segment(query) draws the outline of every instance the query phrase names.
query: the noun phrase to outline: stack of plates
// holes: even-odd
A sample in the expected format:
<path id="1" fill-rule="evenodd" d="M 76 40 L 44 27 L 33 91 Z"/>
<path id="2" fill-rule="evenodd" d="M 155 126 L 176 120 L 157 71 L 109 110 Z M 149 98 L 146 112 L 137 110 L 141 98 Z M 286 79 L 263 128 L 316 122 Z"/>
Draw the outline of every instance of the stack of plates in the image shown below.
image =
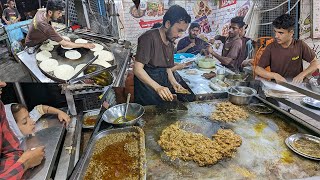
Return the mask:
<path id="1" fill-rule="evenodd" d="M 320 138 L 318 137 L 307 134 L 301 134 L 300 133 L 292 135 L 285 140 L 286 145 L 293 151 L 298 154 L 304 157 L 315 160 L 320 160 Z"/>

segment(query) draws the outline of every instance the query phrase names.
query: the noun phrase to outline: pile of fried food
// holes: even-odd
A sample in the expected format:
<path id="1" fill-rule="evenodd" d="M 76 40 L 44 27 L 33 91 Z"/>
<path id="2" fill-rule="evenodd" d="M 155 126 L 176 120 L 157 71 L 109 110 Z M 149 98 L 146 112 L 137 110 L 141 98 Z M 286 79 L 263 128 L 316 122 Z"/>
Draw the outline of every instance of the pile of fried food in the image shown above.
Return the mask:
<path id="1" fill-rule="evenodd" d="M 141 168 L 139 144 L 139 137 L 138 133 L 132 132 L 122 133 L 110 134 L 98 140 L 94 148 L 93 153 L 86 171 L 84 179 L 87 180 L 100 179 L 98 180 L 109 179 L 136 179 L 138 180 L 141 176 Z"/>
<path id="2" fill-rule="evenodd" d="M 217 133 L 212 136 L 213 140 L 199 133 L 195 133 L 186 131 L 180 128 L 180 123 L 178 122 L 171 125 L 163 130 L 158 142 L 159 144 L 166 154 L 168 156 L 173 160 L 179 158 L 185 161 L 192 161 L 196 162 L 199 166 L 203 166 L 212 165 L 225 158 L 229 158 L 233 157 L 238 147 L 242 144 L 242 140 L 240 136 L 236 134 L 230 129 L 219 129 Z"/>
<path id="3" fill-rule="evenodd" d="M 216 105 L 216 111 L 211 115 L 211 119 L 219 121 L 230 122 L 234 122 L 241 119 L 245 119 L 248 118 L 249 115 L 248 114 L 244 109 L 239 106 L 235 105 L 230 102 L 221 102 Z"/>
<path id="4" fill-rule="evenodd" d="M 215 77 L 216 77 L 216 73 L 213 71 L 212 71 L 208 73 L 204 73 L 201 75 L 207 79 L 211 79 Z"/>

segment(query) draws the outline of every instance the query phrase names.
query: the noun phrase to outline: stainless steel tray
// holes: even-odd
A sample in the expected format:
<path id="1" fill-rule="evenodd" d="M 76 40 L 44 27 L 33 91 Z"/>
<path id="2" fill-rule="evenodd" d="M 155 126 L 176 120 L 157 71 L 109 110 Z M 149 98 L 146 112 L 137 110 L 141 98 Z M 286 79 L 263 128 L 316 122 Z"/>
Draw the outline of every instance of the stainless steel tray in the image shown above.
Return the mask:
<path id="1" fill-rule="evenodd" d="M 307 105 L 311 106 L 315 108 L 320 108 L 320 101 L 312 98 L 310 97 L 304 97 L 302 100 L 302 102 L 306 104 Z"/>
<path id="2" fill-rule="evenodd" d="M 73 174 L 70 179 L 83 179 L 85 175 L 86 170 L 89 164 L 95 145 L 98 140 L 111 134 L 127 132 L 134 132 L 139 134 L 140 138 L 140 144 L 139 142 L 140 148 L 140 160 L 139 160 L 141 167 L 140 167 L 143 173 L 142 177 L 140 177 L 140 180 L 145 180 L 146 178 L 146 170 L 147 172 L 146 163 L 146 159 L 145 140 L 145 136 L 142 130 L 138 127 L 124 127 L 126 128 L 121 128 L 108 130 L 102 131 L 96 135 L 88 145 L 87 151 L 85 153 L 84 158 L 80 165 L 78 169 L 75 169 L 74 173 L 76 173 L 74 177 Z"/>
<path id="3" fill-rule="evenodd" d="M 82 121 L 82 128 L 88 128 L 93 129 L 94 127 L 94 125 L 90 126 L 84 124 L 84 120 L 88 117 L 93 116 L 98 116 L 98 115 L 100 111 L 100 109 L 96 109 L 88 111 L 83 115 L 82 119 L 81 123 Z M 98 122 L 98 120 L 95 121 Z"/>
<path id="4" fill-rule="evenodd" d="M 300 151 L 296 148 L 295 147 L 294 142 L 298 140 L 302 138 L 303 138 L 314 141 L 320 144 L 320 138 L 318 137 L 307 134 L 305 134 L 297 133 L 292 135 L 285 140 L 286 145 L 293 151 L 298 154 L 304 157 L 315 160 L 319 160 L 320 162 L 320 158 L 318 157 L 311 156 Z"/>

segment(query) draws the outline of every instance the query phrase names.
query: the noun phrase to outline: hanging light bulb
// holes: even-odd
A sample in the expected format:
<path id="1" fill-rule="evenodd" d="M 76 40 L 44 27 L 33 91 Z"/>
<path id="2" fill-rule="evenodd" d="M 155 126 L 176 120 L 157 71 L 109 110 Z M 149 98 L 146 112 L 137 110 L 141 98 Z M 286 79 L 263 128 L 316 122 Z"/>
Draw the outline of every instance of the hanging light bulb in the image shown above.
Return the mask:
<path id="1" fill-rule="evenodd" d="M 140 4 L 140 0 L 132 0 L 134 3 L 137 9 L 138 9 Z"/>

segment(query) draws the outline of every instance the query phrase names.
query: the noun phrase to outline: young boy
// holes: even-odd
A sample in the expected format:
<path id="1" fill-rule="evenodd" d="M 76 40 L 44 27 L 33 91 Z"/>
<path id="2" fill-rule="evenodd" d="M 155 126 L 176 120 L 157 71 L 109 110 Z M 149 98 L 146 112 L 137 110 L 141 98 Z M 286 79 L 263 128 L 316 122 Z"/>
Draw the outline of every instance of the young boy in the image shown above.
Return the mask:
<path id="1" fill-rule="evenodd" d="M 70 118 L 67 114 L 60 110 L 50 106 L 43 105 L 39 105 L 34 108 L 30 113 L 28 112 L 27 107 L 21 104 L 7 104 L 6 106 L 5 104 L 5 109 L 10 128 L 11 128 L 15 135 L 19 140 L 20 144 L 21 144 L 26 136 L 30 134 L 33 134 L 35 130 L 35 122 L 40 119 L 41 116 L 45 114 L 57 114 L 58 118 L 61 122 L 63 121 L 67 124 L 69 124 L 70 120 Z"/>

